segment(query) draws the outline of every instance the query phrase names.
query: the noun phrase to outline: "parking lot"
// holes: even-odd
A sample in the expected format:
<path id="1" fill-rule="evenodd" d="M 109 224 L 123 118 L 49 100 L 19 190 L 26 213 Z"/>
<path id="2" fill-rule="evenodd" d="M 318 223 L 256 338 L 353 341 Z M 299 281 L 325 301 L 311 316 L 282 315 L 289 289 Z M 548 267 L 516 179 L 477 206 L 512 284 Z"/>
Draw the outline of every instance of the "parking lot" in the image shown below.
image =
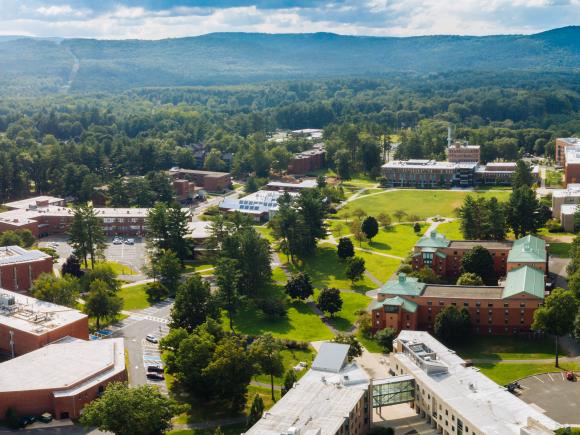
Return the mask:
<path id="1" fill-rule="evenodd" d="M 146 263 L 147 253 L 145 240 L 135 237 L 133 246 L 124 243 L 120 244 L 113 244 L 113 238 L 108 238 L 104 255 L 107 261 L 112 261 L 127 265 L 136 271 L 142 272 Z M 61 264 L 72 254 L 72 249 L 68 242 L 68 237 L 63 234 L 58 236 L 51 236 L 43 238 L 39 243 L 39 247 L 50 247 L 56 250 L 59 256 L 59 263 Z"/>
<path id="2" fill-rule="evenodd" d="M 551 373 L 531 376 L 519 381 L 522 388 L 517 391 L 518 397 L 528 403 L 538 408 L 548 416 L 562 424 L 580 424 L 580 412 L 578 412 L 580 404 L 580 382 L 576 381 L 570 381 L 565 378 L 565 372 L 559 373 Z"/>

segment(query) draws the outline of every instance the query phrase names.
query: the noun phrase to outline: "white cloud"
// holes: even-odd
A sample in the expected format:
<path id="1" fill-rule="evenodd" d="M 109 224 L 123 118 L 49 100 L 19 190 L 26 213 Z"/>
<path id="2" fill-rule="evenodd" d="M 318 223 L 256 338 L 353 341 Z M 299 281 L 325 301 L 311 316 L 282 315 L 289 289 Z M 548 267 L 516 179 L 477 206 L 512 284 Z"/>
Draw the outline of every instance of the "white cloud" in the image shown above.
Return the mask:
<path id="1" fill-rule="evenodd" d="M 263 9 L 254 5 L 221 8 L 195 5 L 211 3 L 190 2 L 195 6 L 180 5 L 173 8 L 151 10 L 132 1 L 130 6 L 122 6 L 123 0 L 115 0 L 105 7 L 105 2 L 99 3 L 103 10 L 97 10 L 86 1 L 68 0 L 70 4 L 33 0 L 26 6 L 16 0 L 0 0 L 0 34 L 31 34 L 40 36 L 89 37 L 113 39 L 132 38 L 154 39 L 196 35 L 212 32 L 240 31 L 277 33 L 300 32 L 332 32 L 346 34 L 400 36 L 438 34 L 460 34 L 479 35 L 505 33 L 530 33 L 580 22 L 580 0 L 337 0 L 333 2 L 317 2 L 311 7 L 292 7 L 289 1 L 283 3 L 291 6 Z"/>

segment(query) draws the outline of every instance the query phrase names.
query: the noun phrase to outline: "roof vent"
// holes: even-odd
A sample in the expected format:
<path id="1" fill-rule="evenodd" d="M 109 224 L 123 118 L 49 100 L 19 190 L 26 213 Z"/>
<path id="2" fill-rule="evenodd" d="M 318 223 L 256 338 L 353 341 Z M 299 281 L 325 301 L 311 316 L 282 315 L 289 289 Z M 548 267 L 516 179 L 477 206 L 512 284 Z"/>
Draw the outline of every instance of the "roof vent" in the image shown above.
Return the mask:
<path id="1" fill-rule="evenodd" d="M 404 273 L 399 273 L 398 278 L 399 283 L 405 283 L 406 281 L 406 274 Z"/>
<path id="2" fill-rule="evenodd" d="M 437 233 L 434 231 L 433 230 L 430 234 L 430 236 L 433 240 L 434 239 L 437 237 Z"/>
<path id="3" fill-rule="evenodd" d="M 524 244 L 524 250 L 525 252 L 529 252 L 531 249 L 530 243 L 528 242 Z"/>

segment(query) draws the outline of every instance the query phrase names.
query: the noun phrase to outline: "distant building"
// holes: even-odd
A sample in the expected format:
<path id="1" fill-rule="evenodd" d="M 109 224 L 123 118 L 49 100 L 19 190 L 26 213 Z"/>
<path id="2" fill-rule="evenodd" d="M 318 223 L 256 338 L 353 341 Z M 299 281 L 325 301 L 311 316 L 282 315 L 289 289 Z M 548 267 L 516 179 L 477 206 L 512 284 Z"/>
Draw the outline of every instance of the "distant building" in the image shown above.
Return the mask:
<path id="1" fill-rule="evenodd" d="M 372 416 L 372 406 L 369 391 L 369 379 L 366 373 L 354 363 L 348 364 L 348 345 L 333 343 L 323 343 L 311 368 L 274 406 L 267 411 L 259 421 L 246 432 L 247 435 L 278 435 L 282 434 L 303 435 L 365 435 L 370 427 Z"/>
<path id="2" fill-rule="evenodd" d="M 414 395 L 410 404 L 418 414 L 426 420 L 438 433 L 464 435 L 550 435 L 562 426 L 544 414 L 534 406 L 526 403 L 482 374 L 477 368 L 471 367 L 452 350 L 446 347 L 426 332 L 403 330 L 393 342 L 393 351 L 390 356 L 390 366 L 398 377 L 392 379 L 412 377 L 414 386 Z"/>
<path id="3" fill-rule="evenodd" d="M 20 292 L 29 290 L 31 288 L 33 281 L 37 279 L 40 274 L 45 273 L 52 274 L 53 264 L 52 257 L 41 251 L 37 250 L 27 250 L 18 246 L 5 246 L 0 248 L 0 287 L 9 290 Z"/>
<path id="4" fill-rule="evenodd" d="M 580 202 L 580 184 L 571 183 L 568 184 L 566 189 L 553 190 L 552 195 L 552 217 L 560 220 L 561 224 L 566 232 L 575 232 L 575 221 L 574 217 L 579 208 Z"/>
<path id="5" fill-rule="evenodd" d="M 571 184 L 580 183 L 580 140 L 578 146 L 570 146 L 565 149 L 564 176 L 564 181 L 565 185 Z"/>
<path id="6" fill-rule="evenodd" d="M 272 181 L 268 183 L 265 187 L 266 190 L 279 191 L 298 192 L 305 189 L 311 189 L 317 187 L 317 181 L 314 179 L 306 179 L 299 182 L 288 182 Z"/>
<path id="7" fill-rule="evenodd" d="M 455 163 L 479 163 L 480 159 L 480 145 L 469 145 L 467 142 L 463 143 L 458 141 L 451 145 L 453 146 L 447 148 L 447 161 Z"/>
<path id="8" fill-rule="evenodd" d="M 6 290 L 0 288 L 0 352 L 9 355 L 22 355 L 35 350 L 68 336 L 84 340 L 88 340 L 88 319 L 87 315 L 77 310 L 43 301 Z"/>
<path id="9" fill-rule="evenodd" d="M 100 396 L 109 383 L 114 381 L 127 382 L 123 339 L 119 338 L 93 341 L 87 341 L 68 338 L 58 342 L 32 351 L 27 354 L 0 364 L 0 414 L 5 416 L 7 409 L 12 409 L 18 415 L 40 415 L 49 411 L 56 419 L 76 419 L 80 417 L 83 407 L 90 402 Z"/>
<path id="10" fill-rule="evenodd" d="M 197 186 L 209 192 L 220 192 L 230 188 L 231 184 L 231 177 L 230 173 L 222 172 L 185 169 L 174 167 L 169 170 L 169 174 L 173 181 L 181 179 L 191 181 Z"/>
<path id="11" fill-rule="evenodd" d="M 571 147 L 575 147 L 580 146 L 580 138 L 572 137 L 568 138 L 557 138 L 555 142 L 555 160 L 558 165 L 564 166 L 566 159 L 566 150 Z"/>
<path id="12" fill-rule="evenodd" d="M 323 130 L 321 129 L 315 129 L 310 128 L 306 129 L 302 129 L 290 131 L 293 136 L 300 136 L 305 137 L 311 140 L 318 140 L 322 139 L 323 135 Z"/>
<path id="13" fill-rule="evenodd" d="M 510 185 L 516 168 L 516 162 L 506 162 L 490 163 L 486 165 L 480 165 L 475 162 L 458 162 L 415 159 L 411 160 L 395 160 L 384 164 L 381 168 L 381 172 L 384 179 L 383 185 L 390 187 L 431 188 L 448 188 L 453 186 L 466 187 L 477 185 Z M 536 180 L 539 175 L 539 167 L 532 167 L 532 175 Z"/>
<path id="14" fill-rule="evenodd" d="M 325 159 L 326 153 L 323 142 L 314 145 L 312 149 L 304 151 L 295 155 L 289 162 L 287 172 L 290 174 L 305 174 L 323 168 L 325 164 Z"/>
<path id="15" fill-rule="evenodd" d="M 264 222 L 272 218 L 278 210 L 278 200 L 284 193 L 284 191 L 273 191 L 261 190 L 238 199 L 230 198 L 226 198 L 219 204 L 219 209 L 226 212 L 239 212 L 251 216 L 254 221 L 259 222 Z M 297 194 L 293 192 L 287 192 L 293 197 Z"/>

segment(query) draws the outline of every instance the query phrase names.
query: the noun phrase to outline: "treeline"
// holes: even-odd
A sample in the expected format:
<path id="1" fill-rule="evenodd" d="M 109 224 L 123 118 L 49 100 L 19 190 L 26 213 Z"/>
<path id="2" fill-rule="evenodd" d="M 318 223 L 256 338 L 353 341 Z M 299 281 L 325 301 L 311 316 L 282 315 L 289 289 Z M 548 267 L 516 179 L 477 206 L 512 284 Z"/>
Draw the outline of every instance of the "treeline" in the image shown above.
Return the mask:
<path id="1" fill-rule="evenodd" d="M 392 141 L 400 140 L 396 158 L 443 158 L 449 122 L 456 127 L 455 136 L 482 145 L 482 157 L 485 162 L 500 158 L 511 160 L 525 153 L 552 154 L 554 137 L 575 135 L 580 129 L 578 85 L 566 74 L 555 75 L 523 73 L 500 75 L 472 74 L 469 79 L 454 73 L 420 77 L 392 77 L 380 80 L 360 79 L 277 83 L 261 85 L 217 88 L 142 89 L 115 96 L 57 96 L 34 99 L 4 99 L 0 105 L 0 200 L 20 197 L 31 191 L 85 199 L 94 187 L 128 175 L 142 176 L 153 171 L 165 170 L 173 166 L 230 170 L 240 179 L 252 175 L 262 178 L 285 169 L 293 153 L 309 148 L 313 144 L 302 138 L 294 138 L 278 143 L 268 139 L 278 129 L 323 128 L 328 152 L 328 164 L 345 178 L 360 170 L 375 176 Z M 205 148 L 207 155 L 199 157 L 197 153 Z"/>

